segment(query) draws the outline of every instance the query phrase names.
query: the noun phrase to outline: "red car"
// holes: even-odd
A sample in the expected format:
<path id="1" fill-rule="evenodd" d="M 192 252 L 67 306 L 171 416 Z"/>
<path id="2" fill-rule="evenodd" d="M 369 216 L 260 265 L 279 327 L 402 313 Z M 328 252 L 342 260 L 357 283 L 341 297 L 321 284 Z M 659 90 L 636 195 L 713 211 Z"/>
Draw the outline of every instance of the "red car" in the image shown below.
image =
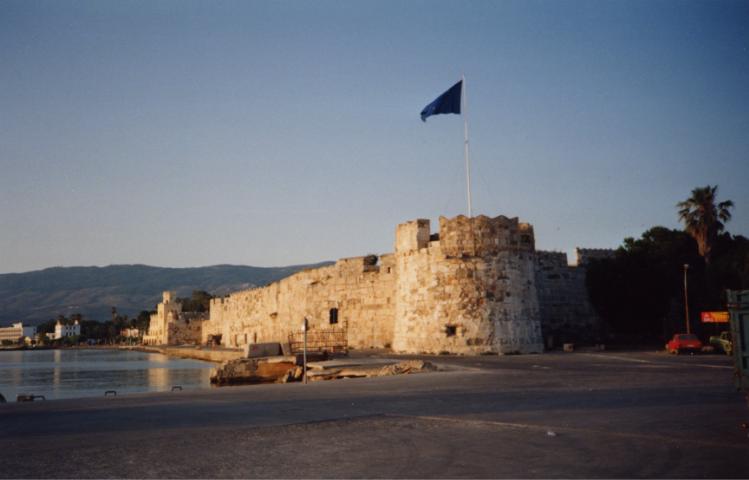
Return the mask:
<path id="1" fill-rule="evenodd" d="M 701 351 L 703 345 L 696 335 L 692 334 L 675 334 L 671 340 L 665 346 L 667 352 L 674 354 L 678 354 L 684 351 L 688 351 L 692 353 Z"/>

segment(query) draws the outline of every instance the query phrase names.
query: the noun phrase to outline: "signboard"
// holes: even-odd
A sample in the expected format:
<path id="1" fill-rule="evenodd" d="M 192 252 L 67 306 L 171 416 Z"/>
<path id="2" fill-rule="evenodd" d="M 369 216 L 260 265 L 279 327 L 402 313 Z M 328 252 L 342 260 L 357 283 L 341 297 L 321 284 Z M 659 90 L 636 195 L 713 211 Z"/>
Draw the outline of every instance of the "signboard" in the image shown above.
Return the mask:
<path id="1" fill-rule="evenodd" d="M 725 311 L 709 311 L 707 312 L 701 312 L 701 319 L 702 323 L 729 323 L 729 312 Z"/>
<path id="2" fill-rule="evenodd" d="M 733 349 L 735 368 L 735 378 L 736 386 L 749 394 L 749 294 L 749 290 L 739 291 L 729 291 L 727 292 L 728 306 L 730 313 L 731 332 L 733 340 Z"/>

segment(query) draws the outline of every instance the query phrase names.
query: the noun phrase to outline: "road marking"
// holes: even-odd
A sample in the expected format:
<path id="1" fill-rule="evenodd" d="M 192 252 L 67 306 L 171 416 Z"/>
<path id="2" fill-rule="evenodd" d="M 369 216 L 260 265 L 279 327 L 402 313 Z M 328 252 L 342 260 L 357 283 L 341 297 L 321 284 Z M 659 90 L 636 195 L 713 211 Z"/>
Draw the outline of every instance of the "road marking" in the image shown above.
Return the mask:
<path id="1" fill-rule="evenodd" d="M 693 366 L 698 366 L 708 368 L 728 369 L 733 370 L 734 368 L 735 367 L 729 366 L 711 365 L 705 364 L 696 364 Z"/>
<path id="2" fill-rule="evenodd" d="M 733 370 L 734 367 L 721 365 L 699 364 L 677 364 L 669 362 L 661 362 L 625 357 L 610 355 L 587 353 L 580 353 L 580 355 L 585 355 L 600 358 L 611 359 L 639 363 L 661 365 L 672 367 L 694 366 L 696 367 L 713 368 Z"/>
<path id="3" fill-rule="evenodd" d="M 657 363 L 651 361 L 626 357 L 622 357 L 613 355 L 607 355 L 587 353 L 579 353 L 582 355 L 590 356 L 600 358 L 613 359 L 632 362 L 639 363 Z"/>
<path id="4" fill-rule="evenodd" d="M 742 445 L 731 443 L 724 443 L 684 438 L 677 438 L 660 435 L 648 435 L 635 433 L 619 432 L 614 432 L 610 430 L 603 430 L 569 427 L 560 427 L 545 425 L 536 425 L 532 424 L 486 420 L 464 419 L 451 417 L 412 415 L 384 413 L 384 417 L 439 421 L 444 422 L 497 427 L 504 428 L 531 430 L 545 432 L 561 432 L 605 435 L 631 439 L 644 440 L 673 443 L 686 443 L 703 446 L 721 448 L 734 448 L 743 450 L 747 450 L 747 444 Z"/>

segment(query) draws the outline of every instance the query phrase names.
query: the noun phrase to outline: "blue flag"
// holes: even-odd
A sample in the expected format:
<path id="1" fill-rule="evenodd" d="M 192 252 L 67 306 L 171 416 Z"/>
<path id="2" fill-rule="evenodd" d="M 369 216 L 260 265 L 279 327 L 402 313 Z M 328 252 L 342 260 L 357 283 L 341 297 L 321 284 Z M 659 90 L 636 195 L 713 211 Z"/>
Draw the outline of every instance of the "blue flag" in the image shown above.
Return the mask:
<path id="1" fill-rule="evenodd" d="M 427 117 L 438 114 L 446 114 L 450 113 L 461 114 L 461 109 L 462 79 L 424 108 L 421 112 L 421 119 L 425 122 Z"/>

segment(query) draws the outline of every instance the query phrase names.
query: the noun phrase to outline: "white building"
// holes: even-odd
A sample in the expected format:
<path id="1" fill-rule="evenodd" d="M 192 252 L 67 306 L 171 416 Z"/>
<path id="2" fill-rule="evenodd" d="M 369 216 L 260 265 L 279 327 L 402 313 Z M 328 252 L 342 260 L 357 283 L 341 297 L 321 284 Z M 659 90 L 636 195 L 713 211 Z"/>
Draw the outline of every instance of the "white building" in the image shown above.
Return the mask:
<path id="1" fill-rule="evenodd" d="M 140 331 L 136 328 L 125 328 L 120 330 L 120 336 L 127 338 L 139 338 L 141 335 Z"/>
<path id="2" fill-rule="evenodd" d="M 0 328 L 0 343 L 4 340 L 9 340 L 15 343 L 25 337 L 33 338 L 36 332 L 36 327 L 32 326 L 24 327 L 21 321 L 17 323 L 14 323 L 9 327 Z"/>
<path id="3" fill-rule="evenodd" d="M 53 333 L 51 337 L 54 340 L 74 336 L 80 336 L 80 325 L 77 319 L 73 325 L 64 325 L 59 321 L 56 322 L 54 335 Z"/>

